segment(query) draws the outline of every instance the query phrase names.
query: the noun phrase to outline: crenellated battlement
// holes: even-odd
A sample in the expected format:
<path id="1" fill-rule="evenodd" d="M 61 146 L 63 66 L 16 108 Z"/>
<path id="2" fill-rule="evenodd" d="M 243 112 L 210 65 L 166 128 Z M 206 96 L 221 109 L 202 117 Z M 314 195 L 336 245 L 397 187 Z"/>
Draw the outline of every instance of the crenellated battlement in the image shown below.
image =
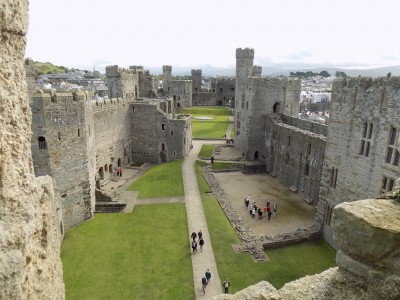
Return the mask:
<path id="1" fill-rule="evenodd" d="M 191 71 L 191 75 L 194 76 L 194 75 L 201 76 L 202 74 L 202 70 L 200 69 L 192 69 Z"/>
<path id="2" fill-rule="evenodd" d="M 137 74 L 137 70 L 135 69 L 129 69 L 121 68 L 117 65 L 113 65 L 111 66 L 107 66 L 106 69 L 106 76 L 109 77 L 119 77 L 124 74 Z"/>
<path id="3" fill-rule="evenodd" d="M 76 91 L 72 92 L 72 91 L 59 92 L 52 90 L 37 90 L 33 95 L 33 99 L 34 103 L 41 99 L 45 105 L 52 105 L 63 102 L 61 103 L 64 105 L 68 104 L 66 103 L 92 101 L 92 91 Z"/>
<path id="4" fill-rule="evenodd" d="M 379 77 L 375 78 L 367 77 L 356 77 L 338 78 L 333 81 L 333 87 L 350 88 L 356 88 L 354 87 L 366 89 L 373 88 L 383 88 L 381 87 L 388 88 L 398 90 L 400 89 L 400 76 L 393 76 L 389 77 Z"/>
<path id="5" fill-rule="evenodd" d="M 250 48 L 237 48 L 236 51 L 236 58 L 254 58 L 254 49 Z"/>
<path id="6" fill-rule="evenodd" d="M 380 77 L 376 78 L 366 77 L 361 77 L 341 78 L 334 80 L 332 87 L 332 104 L 341 104 L 342 109 L 344 109 L 343 104 L 346 103 L 351 103 L 351 105 L 345 106 L 352 111 L 357 107 L 361 108 L 365 107 L 374 108 L 382 114 L 384 110 L 400 103 L 400 79 L 399 75 L 394 77 Z"/>
<path id="7" fill-rule="evenodd" d="M 92 105 L 93 111 L 98 112 L 96 111 L 106 110 L 122 106 L 125 106 L 130 103 L 134 103 L 132 101 L 124 98 L 112 98 L 110 99 L 105 99 L 94 101 L 92 101 Z"/>
<path id="8" fill-rule="evenodd" d="M 162 68 L 163 72 L 172 72 L 172 66 L 170 65 L 163 65 Z"/>
<path id="9" fill-rule="evenodd" d="M 253 66 L 252 72 L 252 76 L 257 77 L 261 77 L 262 69 L 262 67 L 260 66 Z"/>
<path id="10" fill-rule="evenodd" d="M 251 80 L 254 85 L 259 85 L 269 87 L 274 87 L 283 86 L 287 88 L 295 88 L 301 86 L 301 79 L 297 79 L 285 77 L 261 77 L 263 78 L 256 77 L 252 77 Z"/>
<path id="11" fill-rule="evenodd" d="M 145 71 L 143 66 L 133 65 L 131 66 L 129 66 L 129 70 L 131 70 L 135 73 L 144 73 Z"/>

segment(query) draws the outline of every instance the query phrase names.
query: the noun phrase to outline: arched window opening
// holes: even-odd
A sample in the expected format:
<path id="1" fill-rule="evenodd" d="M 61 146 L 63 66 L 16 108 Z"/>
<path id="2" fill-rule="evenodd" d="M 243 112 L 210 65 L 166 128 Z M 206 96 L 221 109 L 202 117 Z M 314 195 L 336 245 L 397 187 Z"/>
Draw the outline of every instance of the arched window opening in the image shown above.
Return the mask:
<path id="1" fill-rule="evenodd" d="M 41 136 L 38 138 L 39 148 L 40 149 L 45 149 L 47 148 L 46 141 L 45 137 Z"/>
<path id="2" fill-rule="evenodd" d="M 99 175 L 101 180 L 105 179 L 104 178 L 104 172 L 103 167 L 100 167 L 99 170 Z"/>
<path id="3" fill-rule="evenodd" d="M 278 102 L 276 102 L 273 107 L 273 113 L 279 113 L 280 111 L 280 103 Z"/>

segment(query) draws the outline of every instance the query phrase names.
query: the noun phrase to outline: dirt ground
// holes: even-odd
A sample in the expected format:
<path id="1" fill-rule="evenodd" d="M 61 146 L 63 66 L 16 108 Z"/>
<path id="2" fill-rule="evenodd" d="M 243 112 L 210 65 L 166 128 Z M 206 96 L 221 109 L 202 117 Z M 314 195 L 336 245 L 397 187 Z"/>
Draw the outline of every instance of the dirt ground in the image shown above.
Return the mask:
<path id="1" fill-rule="evenodd" d="M 315 208 L 305 202 L 302 195 L 297 193 L 293 193 L 289 188 L 283 185 L 276 179 L 266 174 L 255 174 L 249 175 L 238 172 L 222 172 L 213 174 L 229 197 L 233 205 L 246 221 L 249 226 L 256 235 L 270 235 L 293 231 L 299 226 L 305 228 L 311 225 L 313 221 L 315 213 Z M 278 208 L 276 217 L 269 220 L 263 216 L 263 220 L 258 220 L 257 216 L 253 219 L 246 208 L 244 202 L 244 196 L 250 195 L 252 200 L 256 202 L 257 207 L 264 207 L 266 201 L 270 201 L 272 207 L 275 203 Z"/>
<path id="2" fill-rule="evenodd" d="M 240 172 L 221 172 L 213 174 L 220 184 L 228 196 L 237 210 L 242 216 L 252 230 L 255 235 L 270 235 L 288 232 L 295 230 L 298 226 L 305 228 L 311 225 L 314 219 L 315 212 L 315 208 L 304 201 L 304 196 L 300 193 L 294 193 L 286 186 L 282 184 L 275 178 L 267 174 L 244 174 Z M 267 200 L 271 202 L 271 208 L 275 203 L 279 209 L 276 217 L 269 220 L 263 216 L 263 220 L 258 220 L 257 216 L 253 219 L 245 208 L 244 199 L 246 195 L 250 195 L 251 199 L 255 201 L 257 206 L 263 208 Z M 216 160 L 232 159 L 241 158 L 241 153 L 233 147 L 225 147 L 225 145 L 221 145 Z"/>

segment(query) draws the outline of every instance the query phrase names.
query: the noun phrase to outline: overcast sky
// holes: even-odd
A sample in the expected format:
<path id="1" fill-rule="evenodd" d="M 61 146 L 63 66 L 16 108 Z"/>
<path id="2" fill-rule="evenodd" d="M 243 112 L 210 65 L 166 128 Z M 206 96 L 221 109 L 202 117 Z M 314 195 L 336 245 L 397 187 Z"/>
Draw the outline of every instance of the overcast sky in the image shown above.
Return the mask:
<path id="1" fill-rule="evenodd" d="M 68 67 L 101 69 L 108 65 L 117 64 L 124 68 L 130 65 L 142 65 L 146 68 L 168 66 L 193 68 L 208 65 L 219 67 L 231 67 L 235 65 L 235 48 L 255 48 L 254 64 L 259 65 L 277 65 L 291 67 L 307 66 L 372 67 L 400 65 L 400 0 L 394 0 L 239 0 L 205 0 L 201 1 L 181 0 L 29 0 L 30 16 L 26 56 L 38 61 L 47 61 Z"/>

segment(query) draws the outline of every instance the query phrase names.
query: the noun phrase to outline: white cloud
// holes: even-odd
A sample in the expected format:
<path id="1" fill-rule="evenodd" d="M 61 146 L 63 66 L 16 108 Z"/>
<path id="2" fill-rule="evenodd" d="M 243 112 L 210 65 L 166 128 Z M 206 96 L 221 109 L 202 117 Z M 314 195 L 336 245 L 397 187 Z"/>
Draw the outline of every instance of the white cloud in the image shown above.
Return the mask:
<path id="1" fill-rule="evenodd" d="M 235 64 L 235 48 L 251 47 L 255 49 L 255 61 L 282 64 L 375 65 L 393 65 L 400 64 L 400 45 L 397 41 L 400 18 L 396 15 L 400 9 L 399 2 L 392 0 L 353 1 L 295 0 L 231 0 L 205 1 L 181 0 L 171 0 L 167 2 L 159 0 L 133 1 L 115 0 L 81 1 L 75 0 L 31 0 L 30 5 L 30 22 L 26 57 L 72 67 L 92 66 L 100 61 L 127 66 L 135 64 L 147 67 L 161 66 L 165 64 L 190 67 L 207 64 L 222 67 Z"/>

